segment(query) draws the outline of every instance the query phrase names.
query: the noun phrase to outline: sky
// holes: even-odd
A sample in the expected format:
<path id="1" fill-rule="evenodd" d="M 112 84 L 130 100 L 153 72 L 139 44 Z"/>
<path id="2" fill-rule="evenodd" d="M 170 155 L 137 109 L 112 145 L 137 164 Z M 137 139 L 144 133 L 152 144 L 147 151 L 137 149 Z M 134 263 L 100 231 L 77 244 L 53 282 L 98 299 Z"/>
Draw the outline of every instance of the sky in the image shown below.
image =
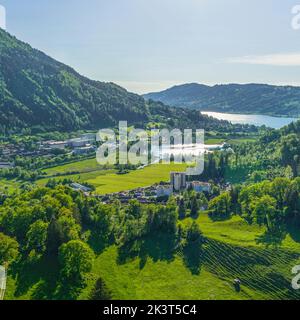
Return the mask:
<path id="1" fill-rule="evenodd" d="M 0 0 L 0 4 L 6 8 L 6 25 L 7 31 L 58 60 L 70 65 L 82 74 L 96 80 L 116 83 L 133 92 L 140 93 L 159 91 L 178 84 L 196 82 L 211 85 L 223 83 L 265 83 L 285 85 L 300 85 L 300 14 L 298 20 L 297 15 L 300 10 L 300 0 L 139 0 L 90 0 L 86 1 L 72 0 Z"/>

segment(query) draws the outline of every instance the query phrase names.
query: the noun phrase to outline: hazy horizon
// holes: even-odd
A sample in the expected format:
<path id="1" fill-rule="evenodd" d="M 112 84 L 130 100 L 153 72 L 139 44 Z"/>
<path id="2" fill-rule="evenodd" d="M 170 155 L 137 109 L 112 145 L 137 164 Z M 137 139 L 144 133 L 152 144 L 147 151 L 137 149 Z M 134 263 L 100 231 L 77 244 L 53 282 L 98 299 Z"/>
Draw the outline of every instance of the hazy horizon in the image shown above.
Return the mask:
<path id="1" fill-rule="evenodd" d="M 179 0 L 154 0 L 150 3 L 145 0 L 118 0 L 111 2 L 100 0 L 90 0 L 88 4 L 78 0 L 72 1 L 72 5 L 66 0 L 56 0 L 39 2 L 32 0 L 0 0 L 0 4 L 4 6 L 7 12 L 6 23 L 8 32 L 54 58 L 72 67 L 81 74 L 95 80 L 116 83 L 130 91 L 141 94 L 159 91 L 178 85 L 188 83 L 198 83 L 208 85 L 240 83 L 238 84 L 255 83 L 300 86 L 299 72 L 300 68 L 300 30 L 294 30 L 291 25 L 293 17 L 292 8 L 297 4 L 297 0 L 288 0 L 284 2 L 277 0 L 246 0 L 242 2 L 237 0 L 187 0 L 183 2 Z"/>

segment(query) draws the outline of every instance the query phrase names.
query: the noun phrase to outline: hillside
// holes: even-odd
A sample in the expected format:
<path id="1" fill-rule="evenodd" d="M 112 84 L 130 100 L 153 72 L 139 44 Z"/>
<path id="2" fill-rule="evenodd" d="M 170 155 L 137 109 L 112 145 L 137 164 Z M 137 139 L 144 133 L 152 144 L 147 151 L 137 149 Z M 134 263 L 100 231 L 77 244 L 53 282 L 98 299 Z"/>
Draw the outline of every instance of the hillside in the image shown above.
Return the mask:
<path id="1" fill-rule="evenodd" d="M 182 127 L 215 128 L 228 126 L 228 122 L 219 122 L 208 118 L 194 111 L 187 111 L 180 109 L 175 109 L 156 102 L 147 103 L 141 96 L 128 92 L 124 89 L 112 83 L 105 83 L 91 80 L 78 74 L 75 70 L 53 59 L 0 29 L 0 133 L 19 132 L 23 129 L 30 128 L 32 132 L 55 131 L 74 131 L 80 129 L 95 129 L 114 126 L 121 120 L 126 120 L 130 123 L 146 127 L 147 122 L 156 122 L 171 126 Z"/>
<path id="2" fill-rule="evenodd" d="M 233 113 L 258 114 L 297 117 L 300 115 L 300 87 L 284 86 L 275 86 L 263 84 L 249 84 L 243 85 L 235 84 L 208 86 L 195 83 L 176 86 L 161 92 L 150 93 L 143 96 L 147 99 L 151 99 L 155 101 L 159 101 L 177 107 L 182 107 L 195 108 L 204 111 L 211 111 Z"/>
<path id="3" fill-rule="evenodd" d="M 250 226 L 238 216 L 227 221 L 213 222 L 203 213 L 197 220 L 208 240 L 203 253 L 200 259 L 196 259 L 193 253 L 169 251 L 168 237 L 164 235 L 158 235 L 143 240 L 144 246 L 144 251 L 131 257 L 128 255 L 126 261 L 120 261 L 120 251 L 115 245 L 106 248 L 98 254 L 92 271 L 88 277 L 87 286 L 81 293 L 78 299 L 89 299 L 90 292 L 96 280 L 99 276 L 103 277 L 112 293 L 112 299 L 161 299 L 230 300 L 244 300 L 299 299 L 299 293 L 291 289 L 292 267 L 298 263 L 299 242 L 288 235 L 281 248 L 267 248 L 263 245 L 258 243 L 257 238 L 264 232 L 264 228 L 256 226 Z M 53 283 L 57 278 L 57 267 L 53 261 L 45 261 L 34 267 L 35 272 L 31 277 L 21 272 L 19 276 L 26 283 L 24 284 L 17 278 L 9 277 L 6 299 L 53 299 Z M 232 282 L 237 276 L 242 282 L 241 292 L 235 292 Z M 188 224 L 187 220 L 182 224 Z"/>

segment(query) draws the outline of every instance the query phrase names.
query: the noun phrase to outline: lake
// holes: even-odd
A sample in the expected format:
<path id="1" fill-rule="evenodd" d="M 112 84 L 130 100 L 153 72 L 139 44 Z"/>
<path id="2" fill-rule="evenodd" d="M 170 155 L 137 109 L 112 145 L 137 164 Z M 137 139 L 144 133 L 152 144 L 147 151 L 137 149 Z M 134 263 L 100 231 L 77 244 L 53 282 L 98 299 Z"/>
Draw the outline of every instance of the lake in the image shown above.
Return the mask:
<path id="1" fill-rule="evenodd" d="M 221 120 L 225 120 L 229 121 L 234 124 L 238 123 L 241 124 L 247 124 L 259 126 L 265 125 L 265 126 L 277 129 L 281 128 L 289 124 L 294 121 L 295 121 L 299 120 L 296 118 L 292 118 L 276 117 L 264 115 L 256 115 L 234 114 L 224 113 L 212 112 L 201 112 L 201 113 L 215 118 Z"/>

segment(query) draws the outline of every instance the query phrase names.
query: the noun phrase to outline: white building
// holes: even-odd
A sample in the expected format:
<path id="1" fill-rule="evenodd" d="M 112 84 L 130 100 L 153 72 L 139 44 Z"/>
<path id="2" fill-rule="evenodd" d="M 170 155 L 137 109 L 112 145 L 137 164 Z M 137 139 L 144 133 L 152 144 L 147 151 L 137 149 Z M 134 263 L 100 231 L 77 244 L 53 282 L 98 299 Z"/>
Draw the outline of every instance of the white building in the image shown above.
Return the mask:
<path id="1" fill-rule="evenodd" d="M 14 167 L 14 163 L 6 162 L 0 162 L 0 169 L 10 169 Z"/>
<path id="2" fill-rule="evenodd" d="M 172 187 L 174 191 L 179 191 L 186 188 L 187 183 L 186 182 L 186 173 L 184 172 L 171 172 L 170 175 L 170 182 Z"/>
<path id="3" fill-rule="evenodd" d="M 78 183 L 73 183 L 69 186 L 71 186 L 71 188 L 77 191 L 88 192 L 92 191 L 91 188 L 89 188 L 85 186 Z"/>
<path id="4" fill-rule="evenodd" d="M 87 133 L 83 134 L 79 137 L 84 140 L 88 140 L 90 144 L 91 143 L 96 141 L 96 134 L 94 133 Z"/>
<path id="5" fill-rule="evenodd" d="M 209 183 L 197 181 L 193 181 L 193 182 L 188 183 L 188 188 L 190 188 L 191 187 L 194 191 L 199 192 L 205 192 L 210 193 L 211 191 L 211 185 Z"/>
<path id="6" fill-rule="evenodd" d="M 89 134 L 85 134 L 87 135 L 83 135 L 79 138 L 76 138 L 68 140 L 68 145 L 74 148 L 77 147 L 83 147 L 90 144 L 95 142 L 95 135 Z"/>
<path id="7" fill-rule="evenodd" d="M 81 155 L 90 153 L 94 151 L 95 151 L 95 147 L 90 145 L 85 145 L 87 146 L 75 148 L 73 151 L 73 154 L 76 155 Z"/>
<path id="8" fill-rule="evenodd" d="M 59 141 L 49 140 L 51 141 L 47 141 L 43 143 L 43 147 L 49 148 L 52 149 L 59 149 L 63 150 L 67 145 L 67 142 L 65 141 Z"/>

